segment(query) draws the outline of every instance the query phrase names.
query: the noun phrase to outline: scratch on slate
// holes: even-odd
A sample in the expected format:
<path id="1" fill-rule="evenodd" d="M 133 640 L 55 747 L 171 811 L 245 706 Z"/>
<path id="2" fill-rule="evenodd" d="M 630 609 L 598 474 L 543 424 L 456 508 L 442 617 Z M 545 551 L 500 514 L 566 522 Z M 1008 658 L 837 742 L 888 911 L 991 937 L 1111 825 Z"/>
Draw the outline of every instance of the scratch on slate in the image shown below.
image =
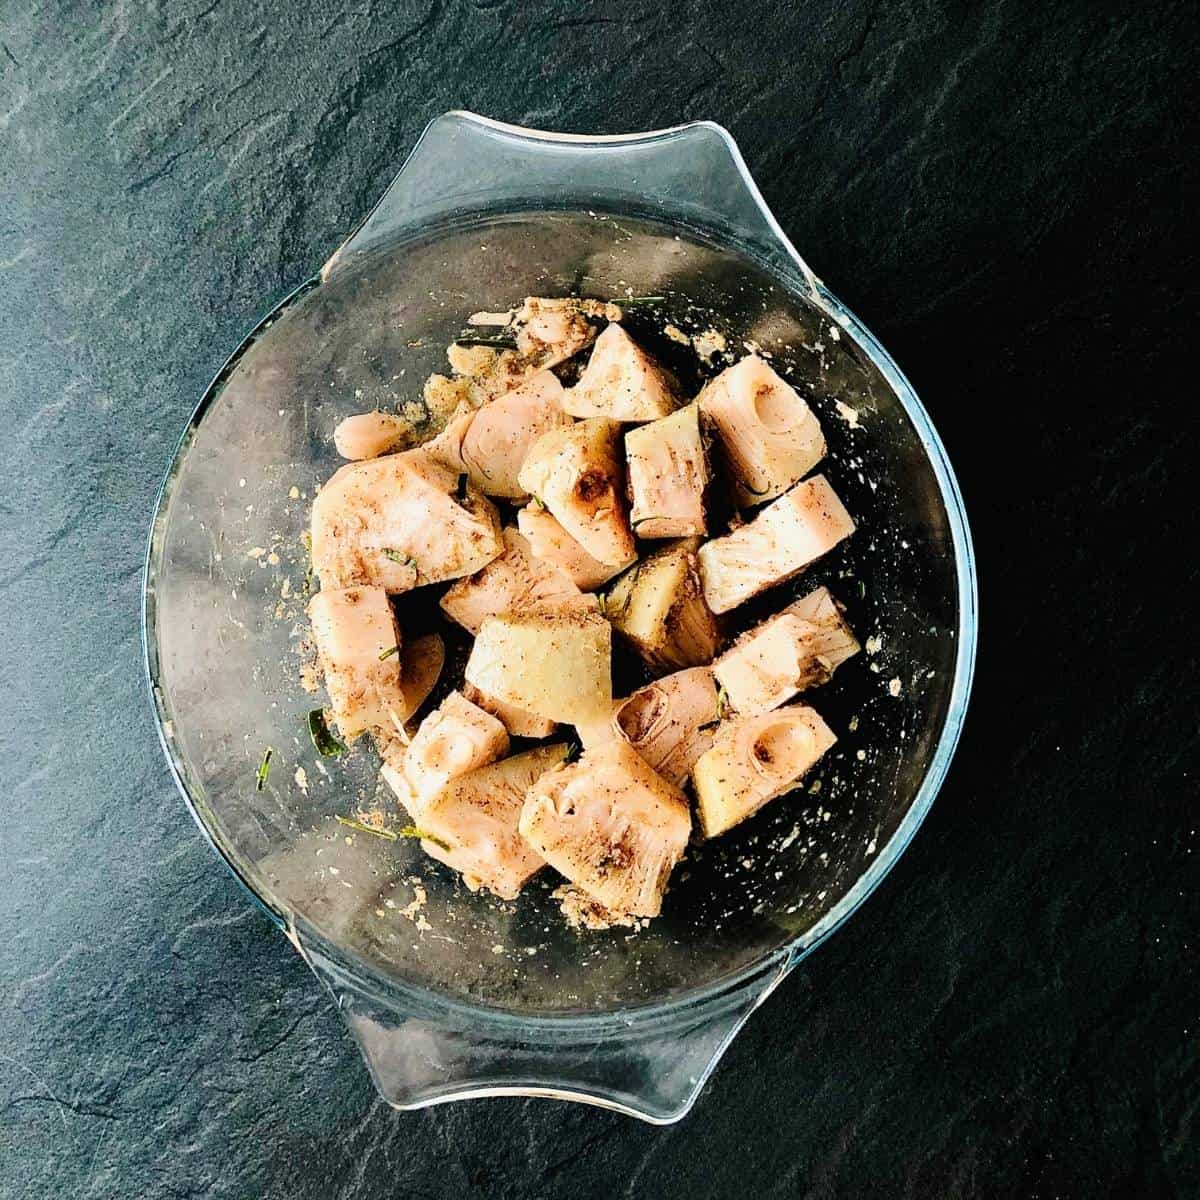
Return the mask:
<path id="1" fill-rule="evenodd" d="M 36 1081 L 45 1091 L 45 1099 L 51 1100 L 58 1108 L 64 1127 L 69 1127 L 66 1112 L 68 1105 L 58 1097 L 48 1082 L 29 1067 L 4 1053 L 0 1052 L 0 1060 L 6 1061 L 24 1071 Z"/>
<path id="2" fill-rule="evenodd" d="M 19 62 L 15 57 L 7 44 L 1 43 L 0 44 L 5 55 L 13 65 L 19 68 L 21 64 Z"/>
<path id="3" fill-rule="evenodd" d="M 172 73 L 173 68 L 168 66 L 122 110 L 107 124 L 107 131 L 110 132 L 136 108 L 140 105 L 159 84 Z"/>

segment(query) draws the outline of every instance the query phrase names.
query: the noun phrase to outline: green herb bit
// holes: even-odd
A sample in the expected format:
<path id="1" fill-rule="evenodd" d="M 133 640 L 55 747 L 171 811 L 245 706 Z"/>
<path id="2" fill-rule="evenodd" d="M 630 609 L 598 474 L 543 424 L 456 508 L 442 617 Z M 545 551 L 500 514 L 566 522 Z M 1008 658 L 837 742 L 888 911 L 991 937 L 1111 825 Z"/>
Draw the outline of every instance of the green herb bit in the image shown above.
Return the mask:
<path id="1" fill-rule="evenodd" d="M 316 709 L 309 712 L 307 720 L 310 737 L 317 752 L 324 757 L 336 757 L 348 753 L 348 747 L 336 737 L 329 729 L 323 709 Z"/>
<path id="2" fill-rule="evenodd" d="M 709 731 L 717 728 L 720 724 L 720 720 L 718 719 L 703 724 L 697 727 L 697 732 L 709 732 Z"/>
<path id="3" fill-rule="evenodd" d="M 724 687 L 719 687 L 717 695 L 716 713 L 718 721 L 723 720 L 729 715 L 729 701 L 727 693 Z"/>
<path id="4" fill-rule="evenodd" d="M 380 653 L 379 658 L 380 661 L 384 661 L 399 653 L 400 647 L 397 645 L 387 649 Z"/>
<path id="5" fill-rule="evenodd" d="M 450 844 L 438 837 L 411 825 L 407 825 L 400 828 L 397 832 L 400 837 L 429 841 L 445 851 L 450 851 L 452 848 Z"/>
<path id="6" fill-rule="evenodd" d="M 517 350 L 518 346 L 514 336 L 500 335 L 491 336 L 464 331 L 462 335 L 455 339 L 455 344 L 466 347 L 480 346 L 498 350 Z"/>
<path id="7" fill-rule="evenodd" d="M 262 760 L 257 770 L 255 778 L 255 789 L 257 793 L 263 791 L 269 775 L 270 765 L 273 754 L 273 749 L 268 747 L 265 752 Z"/>
<path id="8" fill-rule="evenodd" d="M 441 839 L 414 826 L 408 825 L 395 830 L 372 826 L 358 820 L 337 814 L 334 819 L 339 823 L 356 831 L 379 837 L 385 840 L 394 842 L 402 838 L 424 840 L 429 841 L 448 851 L 451 849 L 450 845 Z"/>
<path id="9" fill-rule="evenodd" d="M 391 561 L 409 566 L 416 570 L 417 566 L 416 561 L 412 556 L 403 551 L 391 548 L 385 548 L 383 551 L 384 556 Z"/>
<path id="10" fill-rule="evenodd" d="M 636 296 L 628 297 L 620 296 L 615 298 L 612 302 L 621 305 L 631 305 L 661 303 L 665 302 L 666 296 Z"/>
<path id="11" fill-rule="evenodd" d="M 571 737 L 568 741 L 564 755 L 561 761 L 564 765 L 568 765 L 578 761 L 582 754 L 583 748 L 581 741 L 578 737 Z"/>

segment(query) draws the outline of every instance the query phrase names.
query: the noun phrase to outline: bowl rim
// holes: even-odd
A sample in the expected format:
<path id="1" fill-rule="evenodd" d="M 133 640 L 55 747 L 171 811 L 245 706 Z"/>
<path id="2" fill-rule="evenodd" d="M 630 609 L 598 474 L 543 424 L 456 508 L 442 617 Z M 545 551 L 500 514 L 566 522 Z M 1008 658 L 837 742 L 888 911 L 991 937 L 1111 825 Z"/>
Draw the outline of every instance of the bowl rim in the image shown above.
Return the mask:
<path id="1" fill-rule="evenodd" d="M 388 973 L 332 942 L 290 912 L 280 912 L 252 885 L 218 840 L 203 815 L 201 799 L 193 795 L 167 729 L 168 717 L 162 696 L 155 632 L 156 549 L 172 493 L 190 442 L 244 353 L 281 315 L 324 281 L 318 272 L 279 299 L 239 342 L 205 389 L 182 430 L 156 494 L 142 572 L 141 623 L 142 660 L 159 742 L 177 789 L 199 830 L 245 892 L 309 961 L 298 930 L 327 958 L 344 963 L 358 983 L 372 982 L 372 995 L 383 992 L 382 1002 L 396 1008 L 418 1009 L 473 1025 L 483 1021 L 500 1031 L 536 1030 L 565 1035 L 585 1029 L 592 1034 L 606 1025 L 627 1030 L 631 1023 L 664 1022 L 702 1007 L 726 1009 L 757 984 L 769 992 L 794 967 L 841 927 L 876 890 L 910 844 L 942 786 L 961 735 L 973 683 L 978 634 L 978 580 L 974 548 L 961 491 L 941 438 L 910 382 L 875 336 L 820 280 L 809 277 L 817 292 L 803 297 L 822 306 L 870 358 L 894 392 L 916 432 L 933 471 L 947 516 L 955 565 L 958 609 L 954 674 L 944 720 L 926 771 L 909 807 L 886 844 L 849 889 L 813 926 L 740 969 L 671 997 L 597 1011 L 524 1012 L 467 1000 Z M 775 270 L 750 248 L 739 244 L 739 251 L 758 260 L 765 269 Z M 711 232 L 707 235 L 720 245 L 729 241 Z M 467 223 L 477 214 L 466 214 L 455 225 Z"/>

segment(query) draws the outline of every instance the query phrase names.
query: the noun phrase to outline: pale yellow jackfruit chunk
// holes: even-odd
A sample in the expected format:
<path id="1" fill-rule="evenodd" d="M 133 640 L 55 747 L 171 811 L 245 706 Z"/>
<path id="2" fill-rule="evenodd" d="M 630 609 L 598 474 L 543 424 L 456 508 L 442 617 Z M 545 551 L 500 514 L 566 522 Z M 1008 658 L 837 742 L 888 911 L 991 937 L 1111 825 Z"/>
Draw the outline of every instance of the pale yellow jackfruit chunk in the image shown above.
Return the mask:
<path id="1" fill-rule="evenodd" d="M 550 720 L 570 722 L 595 720 L 611 710 L 611 626 L 589 603 L 595 600 L 581 596 L 573 600 L 561 599 L 550 605 L 538 605 L 485 620 L 464 669 L 467 681 L 499 700 Z"/>
<path id="2" fill-rule="evenodd" d="M 700 547 L 698 554 L 704 594 L 713 613 L 727 612 L 765 589 L 792 578 L 855 531 L 855 524 L 823 475 L 818 475 L 797 485 L 761 510 L 753 520 L 723 537 L 713 539 Z"/>
<path id="3" fill-rule="evenodd" d="M 566 753 L 565 743 L 537 748 L 456 777 L 426 802 L 421 815 L 421 829 L 438 840 L 423 839 L 422 846 L 431 857 L 460 872 L 466 885 L 473 890 L 485 888 L 504 899 L 515 899 L 525 882 L 545 865 L 545 860 L 519 835 L 518 824 L 526 793 L 545 772 L 560 762 Z"/>
<path id="4" fill-rule="evenodd" d="M 763 807 L 769 801 L 791 789 L 836 741 L 836 737 L 814 709 L 797 703 L 762 715 L 738 718 L 722 723 L 715 733 L 712 747 L 697 760 L 691 773 L 697 801 L 697 815 L 703 836 L 708 839 L 728 830 Z"/>
<path id="5" fill-rule="evenodd" d="M 706 532 L 704 496 L 708 481 L 708 471 L 697 406 L 693 404 L 680 409 L 672 415 L 626 431 L 625 439 L 628 479 L 632 502 L 630 514 L 631 526 L 636 537 L 646 539 L 703 536 Z"/>
<path id="6" fill-rule="evenodd" d="M 556 721 L 536 715 L 513 704 L 506 703 L 476 687 L 468 681 L 464 681 L 462 690 L 465 697 L 494 716 L 505 726 L 512 737 L 543 738 L 550 736 L 558 726 Z"/>
<path id="7" fill-rule="evenodd" d="M 591 750 L 613 740 L 624 740 L 657 772 L 676 786 L 683 786 L 699 756 L 710 748 L 713 734 L 725 707 L 709 667 L 695 667 L 668 674 L 636 691 L 626 698 L 615 700 L 609 719 L 575 725 L 579 741 L 585 750 Z"/>
<path id="8" fill-rule="evenodd" d="M 406 705 L 401 686 L 400 660 L 396 651 L 400 644 L 400 636 L 386 592 L 378 586 L 323 590 L 311 599 L 308 609 L 334 721 L 344 738 L 351 739 L 371 728 L 392 728 L 404 719 Z"/>
<path id="9" fill-rule="evenodd" d="M 517 513 L 518 530 L 527 538 L 533 556 L 555 564 L 565 571 L 581 591 L 591 591 L 603 585 L 635 561 L 635 554 L 631 552 L 629 559 L 617 566 L 603 564 L 585 550 L 546 509 L 537 504 L 529 504 Z"/>
<path id="10" fill-rule="evenodd" d="M 577 417 L 605 417 L 617 421 L 649 421 L 668 415 L 677 405 L 674 383 L 670 377 L 628 334 L 619 324 L 610 324 L 597 339 L 587 366 L 576 386 L 567 390 L 564 400 L 565 411 Z"/>
<path id="11" fill-rule="evenodd" d="M 623 471 L 617 450 L 620 426 L 606 419 L 581 420 L 570 427 L 545 433 L 532 445 L 519 474 L 520 485 L 555 516 L 561 525 L 587 552 L 604 564 L 615 565 L 632 560 L 636 552 L 628 521 Z"/>
<path id="12" fill-rule="evenodd" d="M 363 460 L 377 457 L 410 442 L 414 431 L 410 422 L 397 415 L 377 411 L 349 416 L 339 423 L 334 432 L 335 447 L 342 457 L 349 460 Z"/>
<path id="13" fill-rule="evenodd" d="M 644 916 L 658 915 L 667 880 L 687 844 L 691 825 L 688 804 L 682 792 L 653 771 L 643 759 L 623 741 L 613 741 L 585 753 L 576 763 L 546 773 L 534 784 L 527 795 L 518 826 L 522 837 L 558 871 L 608 909 Z"/>
<path id="14" fill-rule="evenodd" d="M 604 598 L 603 611 L 614 627 L 649 665 L 675 669 L 710 663 L 719 645 L 719 631 L 702 592 L 694 539 L 685 539 L 643 559 L 613 583 Z"/>
<path id="15" fill-rule="evenodd" d="M 828 590 L 822 586 L 750 630 L 713 664 L 713 673 L 726 694 L 730 706 L 741 714 L 761 713 L 777 707 L 801 691 L 826 682 L 840 664 L 859 652 L 860 648 L 837 603 Z"/>
<path id="16" fill-rule="evenodd" d="M 525 537 L 516 530 L 507 527 L 503 532 L 505 550 L 475 574 L 458 581 L 447 590 L 440 603 L 442 609 L 452 619 L 476 636 L 487 617 L 502 615 L 540 601 L 551 601 L 561 597 L 579 596 L 580 592 L 567 573 L 553 563 L 534 556 Z"/>
<path id="17" fill-rule="evenodd" d="M 503 550 L 498 514 L 489 501 L 470 489 L 460 499 L 457 476 L 419 449 L 345 465 L 325 484 L 314 501 L 312 515 L 312 563 L 324 587 L 379 585 L 390 593 L 401 593 L 420 585 L 456 578 L 475 572 Z"/>
<path id="18" fill-rule="evenodd" d="M 613 721 L 623 737 L 652 768 L 675 785 L 682 785 L 690 774 L 697 759 L 710 748 L 718 717 L 718 693 L 711 671 L 706 667 L 695 667 L 669 674 L 636 691 L 616 704 Z"/>
<path id="19" fill-rule="evenodd" d="M 476 409 L 469 409 L 456 414 L 441 433 L 423 447 L 429 455 L 455 472 L 466 473 L 472 486 L 485 495 L 513 499 L 523 498 L 527 494 L 518 481 L 519 472 L 531 447 L 544 433 L 571 425 L 571 419 L 562 409 L 563 387 L 551 371 L 540 371 L 519 386 Z"/>
<path id="20" fill-rule="evenodd" d="M 452 692 L 441 705 L 423 720 L 410 744 L 401 751 L 395 742 L 387 752 L 381 774 L 415 822 L 420 822 L 424 804 L 453 778 L 488 764 L 507 753 L 509 746 L 508 735 L 502 723 L 457 692 Z"/>
<path id="21" fill-rule="evenodd" d="M 826 445 L 819 421 L 806 402 L 762 359 L 752 354 L 720 373 L 700 392 L 697 402 L 714 427 L 733 477 L 738 507 L 754 506 L 780 495 L 810 471 L 826 454 Z"/>

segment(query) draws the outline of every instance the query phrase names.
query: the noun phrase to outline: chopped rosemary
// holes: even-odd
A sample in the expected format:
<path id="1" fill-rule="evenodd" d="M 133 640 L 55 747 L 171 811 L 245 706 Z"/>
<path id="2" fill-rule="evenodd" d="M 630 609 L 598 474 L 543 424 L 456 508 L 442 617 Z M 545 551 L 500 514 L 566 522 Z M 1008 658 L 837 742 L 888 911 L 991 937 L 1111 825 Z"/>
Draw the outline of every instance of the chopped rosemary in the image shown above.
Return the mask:
<path id="1" fill-rule="evenodd" d="M 718 727 L 720 724 L 720 720 L 718 719 L 703 724 L 697 727 L 697 732 L 707 732 Z"/>
<path id="2" fill-rule="evenodd" d="M 464 331 L 462 335 L 455 339 L 455 344 L 466 347 L 480 346 L 500 350 L 514 350 L 518 349 L 515 337 L 503 335 L 491 336 Z"/>
<path id="3" fill-rule="evenodd" d="M 629 305 L 659 303 L 665 302 L 666 296 L 639 296 L 625 297 L 621 296 L 614 298 L 613 302 L 619 305 Z"/>
<path id="4" fill-rule="evenodd" d="M 348 753 L 348 747 L 331 732 L 326 721 L 323 709 L 316 709 L 309 712 L 307 720 L 310 737 L 316 751 L 324 757 L 334 757 Z"/>
<path id="5" fill-rule="evenodd" d="M 372 826 L 360 821 L 337 814 L 335 818 L 337 822 L 349 828 L 394 842 L 402 838 L 409 838 L 429 841 L 448 851 L 452 849 L 450 845 L 441 839 L 414 826 L 407 825 L 395 830 Z"/>
<path id="6" fill-rule="evenodd" d="M 399 645 L 395 645 L 379 654 L 379 661 L 384 661 L 394 655 L 398 654 L 400 649 Z"/>
<path id="7" fill-rule="evenodd" d="M 403 551 L 391 548 L 384 548 L 383 555 L 391 561 L 410 566 L 415 570 L 417 566 L 416 561 L 412 556 Z"/>
<path id="8" fill-rule="evenodd" d="M 265 752 L 262 760 L 257 770 L 255 778 L 255 790 L 260 793 L 263 790 L 269 776 L 270 764 L 273 754 L 273 749 L 268 747 Z"/>
<path id="9" fill-rule="evenodd" d="M 561 761 L 565 765 L 576 762 L 580 757 L 583 751 L 582 743 L 578 737 L 573 736 L 568 741 L 565 752 Z"/>

